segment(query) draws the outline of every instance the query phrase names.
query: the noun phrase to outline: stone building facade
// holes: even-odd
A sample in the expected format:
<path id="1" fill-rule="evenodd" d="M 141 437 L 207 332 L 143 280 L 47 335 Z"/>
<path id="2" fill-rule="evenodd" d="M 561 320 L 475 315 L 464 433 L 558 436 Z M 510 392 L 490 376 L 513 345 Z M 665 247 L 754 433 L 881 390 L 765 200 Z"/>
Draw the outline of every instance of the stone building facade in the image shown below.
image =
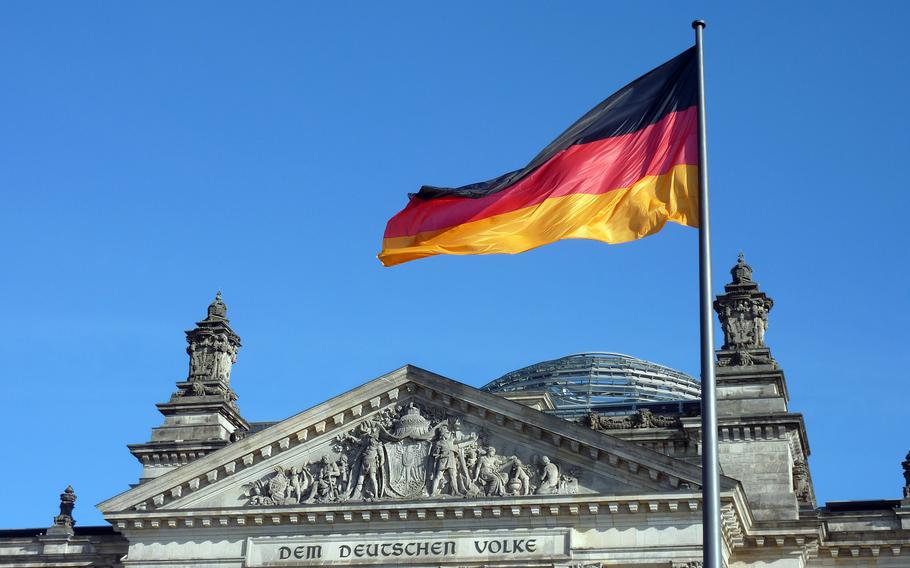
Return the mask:
<path id="1" fill-rule="evenodd" d="M 0 530 L 0 566 L 259 567 L 340 565 L 432 567 L 700 567 L 702 522 L 700 423 L 697 402 L 603 406 L 580 416 L 562 416 L 550 392 L 518 389 L 492 393 L 408 365 L 280 422 L 252 425 L 241 417 L 230 373 L 241 346 L 219 294 L 195 329 L 187 332 L 189 370 L 167 402 L 157 405 L 164 418 L 147 442 L 128 446 L 143 467 L 138 484 L 98 505 L 110 526 L 81 528 L 72 521 L 76 497 L 71 487 L 61 494 L 61 508 L 49 529 Z M 773 303 L 752 278 L 752 271 L 741 256 L 715 305 L 724 333 L 717 374 L 724 554 L 728 567 L 910 567 L 910 453 L 903 466 L 906 483 L 902 499 L 816 504 L 809 464 L 809 442 L 802 415 L 791 411 L 785 376 L 764 340 Z"/>

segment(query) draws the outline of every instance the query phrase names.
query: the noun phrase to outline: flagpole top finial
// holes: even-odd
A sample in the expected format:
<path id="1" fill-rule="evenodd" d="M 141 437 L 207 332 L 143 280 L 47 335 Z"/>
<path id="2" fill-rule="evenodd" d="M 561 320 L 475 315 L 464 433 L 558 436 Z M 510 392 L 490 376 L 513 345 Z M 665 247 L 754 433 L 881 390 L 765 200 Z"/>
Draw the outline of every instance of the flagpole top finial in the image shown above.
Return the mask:
<path id="1" fill-rule="evenodd" d="M 704 29 L 706 26 L 706 22 L 701 19 L 697 19 L 692 22 L 692 28 L 695 29 L 700 28 Z"/>

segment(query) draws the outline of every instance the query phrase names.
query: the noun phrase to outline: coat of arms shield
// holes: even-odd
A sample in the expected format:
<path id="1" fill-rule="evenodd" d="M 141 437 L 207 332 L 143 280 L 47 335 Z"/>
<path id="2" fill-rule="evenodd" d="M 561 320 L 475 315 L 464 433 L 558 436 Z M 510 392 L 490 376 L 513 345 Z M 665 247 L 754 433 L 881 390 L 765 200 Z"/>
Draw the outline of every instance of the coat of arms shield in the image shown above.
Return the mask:
<path id="1" fill-rule="evenodd" d="M 388 484 L 392 491 L 401 497 L 410 498 L 420 497 L 426 494 L 427 480 L 427 464 L 430 451 L 430 442 L 410 439 L 405 439 L 397 442 L 389 442 L 384 444 L 388 460 Z"/>

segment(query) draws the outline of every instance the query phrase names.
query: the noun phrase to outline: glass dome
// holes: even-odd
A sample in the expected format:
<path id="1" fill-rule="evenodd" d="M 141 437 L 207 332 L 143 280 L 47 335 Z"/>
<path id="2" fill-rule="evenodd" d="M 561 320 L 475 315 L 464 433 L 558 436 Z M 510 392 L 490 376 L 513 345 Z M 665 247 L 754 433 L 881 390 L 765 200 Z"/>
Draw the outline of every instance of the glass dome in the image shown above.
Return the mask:
<path id="1" fill-rule="evenodd" d="M 660 403 L 699 400 L 700 388 L 698 381 L 685 373 L 657 364 L 626 355 L 606 352 L 588 352 L 576 354 L 538 363 L 508 373 L 482 387 L 486 392 L 503 393 L 527 391 L 548 392 L 556 406 L 556 413 L 565 417 L 576 416 L 592 411 L 608 410 L 612 407 L 634 405 L 638 403 Z"/>

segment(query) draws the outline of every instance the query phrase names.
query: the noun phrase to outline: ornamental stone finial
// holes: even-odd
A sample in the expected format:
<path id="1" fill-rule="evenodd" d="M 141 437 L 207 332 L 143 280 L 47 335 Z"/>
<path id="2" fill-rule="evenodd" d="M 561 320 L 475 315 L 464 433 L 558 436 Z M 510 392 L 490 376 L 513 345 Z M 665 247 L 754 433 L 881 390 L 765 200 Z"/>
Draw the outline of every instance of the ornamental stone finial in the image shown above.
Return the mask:
<path id="1" fill-rule="evenodd" d="M 744 254 L 740 252 L 736 263 L 730 270 L 732 281 L 725 285 L 725 293 L 717 296 L 714 306 L 724 333 L 724 345 L 718 353 L 718 366 L 747 366 L 763 364 L 775 365 L 765 342 L 765 334 L 768 327 L 768 315 L 773 305 L 773 300 L 759 290 L 759 284 L 753 280 L 752 267 L 745 262 Z"/>
<path id="2" fill-rule="evenodd" d="M 198 396 L 215 395 L 235 396 L 229 387 L 232 365 L 236 362 L 241 340 L 230 326 L 226 314 L 227 308 L 222 299 L 222 292 L 218 291 L 213 302 L 209 305 L 206 319 L 197 323 L 197 328 L 186 332 L 188 345 L 187 350 L 190 359 L 188 381 L 193 382 L 192 391 L 185 393 Z"/>
<path id="3" fill-rule="evenodd" d="M 910 452 L 908 452 L 906 456 L 904 461 L 902 462 L 903 474 L 905 481 L 905 485 L 903 489 L 903 497 L 906 499 L 910 499 Z"/>
<path id="4" fill-rule="evenodd" d="M 216 319 L 227 320 L 226 315 L 227 307 L 222 300 L 222 292 L 219 290 L 216 294 L 214 301 L 209 305 L 207 313 L 207 320 L 212 320 Z"/>
<path id="5" fill-rule="evenodd" d="M 59 514 L 54 517 L 53 523 L 54 527 L 59 527 L 56 532 L 64 532 L 72 534 L 72 528 L 75 523 L 72 515 L 76 500 L 76 496 L 71 485 L 68 485 L 62 494 L 60 494 Z"/>
<path id="6" fill-rule="evenodd" d="M 735 284 L 752 283 L 752 268 L 744 261 L 744 253 L 740 252 L 738 255 L 738 260 L 736 265 L 731 269 L 732 283 Z"/>

